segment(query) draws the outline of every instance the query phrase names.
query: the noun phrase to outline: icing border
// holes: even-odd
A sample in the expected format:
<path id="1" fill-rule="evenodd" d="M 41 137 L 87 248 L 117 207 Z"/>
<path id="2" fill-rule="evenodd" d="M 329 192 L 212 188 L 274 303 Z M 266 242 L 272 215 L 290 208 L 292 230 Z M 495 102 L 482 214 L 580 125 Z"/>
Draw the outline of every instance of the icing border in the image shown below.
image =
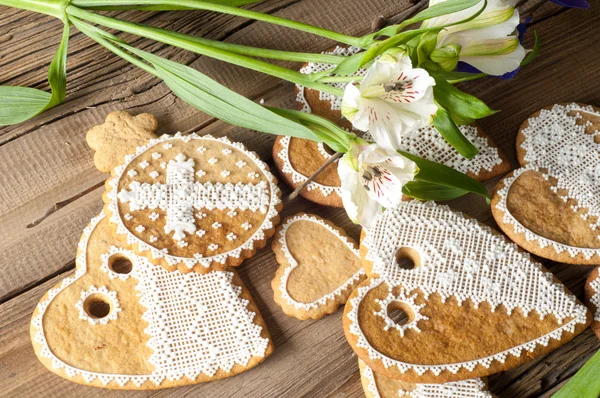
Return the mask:
<path id="1" fill-rule="evenodd" d="M 106 205 L 112 214 L 109 220 L 117 226 L 117 234 L 126 235 L 128 245 L 137 244 L 138 252 L 142 253 L 149 250 L 153 259 L 164 258 L 171 267 L 182 263 L 190 269 L 199 264 L 208 269 L 214 262 L 225 264 L 228 258 L 240 258 L 242 250 L 254 250 L 254 241 L 262 241 L 265 237 L 264 232 L 274 227 L 273 219 L 277 218 L 279 213 L 276 207 L 281 203 L 280 194 L 275 178 L 270 171 L 268 165 L 261 160 L 256 153 L 247 150 L 243 144 L 238 142 L 233 142 L 226 137 L 214 137 L 210 135 L 199 136 L 195 133 L 184 135 L 179 132 L 174 135 L 164 135 L 156 139 L 151 139 L 145 144 L 136 148 L 135 154 L 130 154 L 125 157 L 125 162 L 114 169 L 114 175 L 108 182 L 109 188 L 106 192 L 106 197 L 110 200 Z M 205 257 L 196 256 L 192 257 L 181 257 L 168 254 L 137 237 L 125 227 L 118 207 L 117 192 L 120 180 L 129 164 L 138 157 L 155 146 L 165 142 L 175 140 L 181 140 L 186 143 L 192 140 L 203 140 L 219 142 L 240 151 L 248 157 L 262 172 L 269 184 L 270 196 L 269 208 L 261 225 L 252 236 L 241 245 L 234 249 L 217 255 Z"/>

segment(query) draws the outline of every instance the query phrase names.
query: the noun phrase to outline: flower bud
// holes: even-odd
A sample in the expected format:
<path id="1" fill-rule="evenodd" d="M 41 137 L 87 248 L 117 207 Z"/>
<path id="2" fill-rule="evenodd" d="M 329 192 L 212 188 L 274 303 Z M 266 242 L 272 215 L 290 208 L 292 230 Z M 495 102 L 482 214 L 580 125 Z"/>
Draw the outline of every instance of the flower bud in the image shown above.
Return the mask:
<path id="1" fill-rule="evenodd" d="M 379 61 L 396 63 L 398 60 L 408 54 L 406 47 L 406 46 L 403 45 L 398 47 L 393 47 L 389 49 L 382 53 L 379 59 Z"/>
<path id="2" fill-rule="evenodd" d="M 457 65 L 459 59 L 459 55 L 461 50 L 461 45 L 457 44 L 448 44 L 434 50 L 430 55 L 430 59 L 438 64 L 443 70 L 447 71 L 451 71 L 455 69 Z"/>

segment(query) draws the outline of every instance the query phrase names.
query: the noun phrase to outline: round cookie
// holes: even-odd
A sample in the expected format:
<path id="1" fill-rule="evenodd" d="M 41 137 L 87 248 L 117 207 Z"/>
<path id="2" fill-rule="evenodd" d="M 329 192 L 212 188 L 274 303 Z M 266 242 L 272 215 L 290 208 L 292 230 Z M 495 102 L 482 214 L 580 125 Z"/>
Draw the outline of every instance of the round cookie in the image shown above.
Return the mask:
<path id="1" fill-rule="evenodd" d="M 174 136 L 164 135 L 137 148 L 134 154 L 126 155 L 125 163 L 115 168 L 106 185 L 105 210 L 111 223 L 124 244 L 134 251 L 169 270 L 192 271 L 203 273 L 238 265 L 265 245 L 279 219 L 279 212 L 281 208 L 280 193 L 275 179 L 264 162 L 254 153 L 246 150 L 242 144 L 229 141 L 226 137 L 199 136 L 195 134 L 183 135 L 178 133 Z"/>
<path id="2" fill-rule="evenodd" d="M 299 213 L 285 219 L 277 231 L 272 244 L 272 248 L 280 265 L 272 282 L 275 302 L 282 307 L 284 313 L 302 320 L 311 318 L 317 319 L 334 312 L 347 301 L 348 296 L 357 285 L 364 280 L 365 276 L 357 244 L 340 228 L 331 222 L 312 214 Z"/>
<path id="3" fill-rule="evenodd" d="M 362 361 L 358 359 L 363 389 L 367 398 L 396 398 L 400 397 L 415 398 L 466 397 L 467 398 L 492 398 L 493 396 L 487 389 L 486 383 L 480 379 L 472 379 L 456 382 L 450 382 L 442 384 L 431 384 L 409 383 L 390 379 L 375 372 Z"/>
<path id="4" fill-rule="evenodd" d="M 600 263 L 600 171 L 600 134 L 600 109 L 588 105 L 573 103 L 569 104 L 558 104 L 541 109 L 523 123 L 517 137 L 517 155 L 521 167 L 502 179 L 495 188 L 491 205 L 492 213 L 500 228 L 517 244 L 533 254 L 556 261 L 572 264 L 593 265 Z"/>
<path id="5" fill-rule="evenodd" d="M 498 233 L 472 219 L 432 202 L 401 202 L 397 209 L 388 209 L 377 220 L 374 227 L 365 231 L 361 243 L 361 253 L 368 278 L 350 296 L 344 312 L 344 330 L 348 341 L 355 352 L 373 370 L 389 378 L 412 383 L 442 383 L 481 377 L 513 368 L 531 359 L 549 352 L 581 333 L 591 322 L 591 313 L 550 273 Z M 402 311 L 407 318 L 398 320 L 393 311 Z"/>
<path id="6" fill-rule="evenodd" d="M 600 338 L 600 268 L 595 268 L 590 274 L 586 280 L 585 291 L 585 301 L 593 315 L 593 320 L 591 327 L 595 334 Z"/>
<path id="7" fill-rule="evenodd" d="M 34 350 L 41 362 L 51 371 L 64 378 L 77 383 L 113 389 L 146 390 L 188 385 L 232 376 L 258 365 L 273 351 L 273 345 L 264 322 L 250 294 L 234 270 L 214 271 L 206 274 L 170 272 L 121 246 L 112 227 L 104 214 L 100 214 L 85 228 L 79 244 L 74 275 L 66 278 L 42 297 L 32 317 L 30 331 Z"/>

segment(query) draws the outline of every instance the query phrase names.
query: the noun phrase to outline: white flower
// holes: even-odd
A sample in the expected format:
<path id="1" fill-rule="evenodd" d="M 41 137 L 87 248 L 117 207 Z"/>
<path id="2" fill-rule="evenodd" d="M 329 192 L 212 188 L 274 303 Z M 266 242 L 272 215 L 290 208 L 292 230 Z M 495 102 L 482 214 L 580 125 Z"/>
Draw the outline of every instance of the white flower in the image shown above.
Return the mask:
<path id="1" fill-rule="evenodd" d="M 355 144 L 344 156 L 338 165 L 338 171 L 341 181 L 341 195 L 344 206 L 350 218 L 367 228 L 371 226 L 376 216 L 385 208 L 394 208 L 402 201 L 402 187 L 408 182 L 413 180 L 418 168 L 414 162 L 396 152 L 384 149 L 375 144 L 367 144 L 363 145 Z"/>
<path id="2" fill-rule="evenodd" d="M 376 143 L 382 147 L 392 150 L 398 149 L 403 135 L 409 131 L 427 126 L 430 122 L 432 116 L 437 110 L 433 97 L 434 79 L 423 69 L 413 68 L 409 57 L 405 56 L 398 58 L 387 56 L 379 59 L 369 68 L 363 80 L 358 86 L 353 83 L 348 84 L 345 89 L 342 104 L 342 113 L 358 130 L 369 131 Z"/>
<path id="3" fill-rule="evenodd" d="M 460 46 L 459 60 L 469 64 L 487 74 L 498 76 L 511 72 L 518 68 L 526 53 L 517 36 L 516 29 L 519 22 L 519 12 L 514 8 L 517 0 L 488 0 L 485 10 L 476 18 L 468 22 L 444 28 L 438 35 L 437 48 L 453 43 Z M 430 19 L 423 22 L 422 28 L 430 28 L 455 23 L 465 19 L 477 12 L 483 6 L 483 0 L 477 5 L 462 11 Z M 447 0 L 430 0 L 430 6 L 442 2 Z"/>

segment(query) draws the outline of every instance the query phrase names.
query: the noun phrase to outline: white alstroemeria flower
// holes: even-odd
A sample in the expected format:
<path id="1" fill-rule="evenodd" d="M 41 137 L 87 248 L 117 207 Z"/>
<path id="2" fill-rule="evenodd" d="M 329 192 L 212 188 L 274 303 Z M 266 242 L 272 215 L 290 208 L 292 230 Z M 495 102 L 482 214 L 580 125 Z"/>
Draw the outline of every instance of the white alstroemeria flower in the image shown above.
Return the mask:
<path id="1" fill-rule="evenodd" d="M 363 131 L 369 131 L 375 142 L 386 149 L 394 150 L 399 148 L 402 137 L 406 132 L 427 126 L 430 122 L 432 115 L 436 113 L 437 107 L 434 102 L 432 86 L 436 85 L 434 80 L 424 69 L 413 68 L 410 58 L 406 56 L 398 57 L 386 55 L 373 63 L 360 84 L 351 83 L 346 86 L 342 103 L 342 113 L 352 124 L 357 129 Z"/>
<path id="2" fill-rule="evenodd" d="M 412 181 L 418 171 L 418 167 L 414 162 L 394 151 L 387 150 L 375 144 L 368 144 L 362 140 L 362 144 L 356 144 L 346 153 L 338 164 L 338 171 L 341 181 L 341 195 L 344 206 L 349 216 L 354 222 L 359 223 L 366 228 L 370 227 L 376 216 L 382 212 L 384 208 L 394 208 L 402 201 L 402 187 L 408 182 Z"/>
<path id="3" fill-rule="evenodd" d="M 517 69 L 527 53 L 520 43 L 516 30 L 519 20 L 519 13 L 515 8 L 516 0 L 488 0 L 485 10 L 477 17 L 469 22 L 444 28 L 438 35 L 437 49 L 450 44 L 461 46 L 458 60 L 471 65 L 481 71 L 490 75 L 499 76 Z M 422 28 L 431 28 L 458 22 L 467 18 L 479 10 L 483 4 L 483 0 L 477 5 L 462 11 L 430 19 L 423 22 Z M 430 6 L 442 2 L 447 0 L 430 0 Z"/>

